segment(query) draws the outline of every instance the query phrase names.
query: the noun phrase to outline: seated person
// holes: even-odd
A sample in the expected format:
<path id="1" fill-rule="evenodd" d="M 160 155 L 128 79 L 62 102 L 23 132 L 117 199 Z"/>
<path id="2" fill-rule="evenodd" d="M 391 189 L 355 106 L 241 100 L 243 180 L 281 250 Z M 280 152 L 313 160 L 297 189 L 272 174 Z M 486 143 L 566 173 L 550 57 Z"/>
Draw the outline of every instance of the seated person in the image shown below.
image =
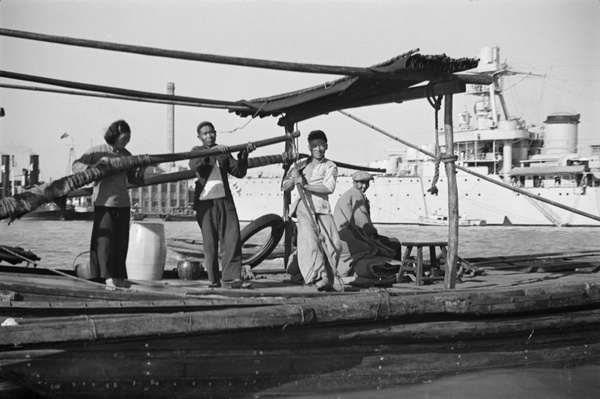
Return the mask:
<path id="1" fill-rule="evenodd" d="M 372 222 L 370 215 L 370 206 L 369 201 L 365 194 L 373 178 L 368 172 L 359 171 L 352 174 L 353 186 L 344 193 L 337 202 L 334 211 L 334 218 L 343 246 L 342 257 L 338 266 L 338 270 L 342 276 L 352 275 L 355 263 L 360 260 L 374 257 L 401 260 L 401 244 L 397 239 L 393 239 L 380 235 Z"/>

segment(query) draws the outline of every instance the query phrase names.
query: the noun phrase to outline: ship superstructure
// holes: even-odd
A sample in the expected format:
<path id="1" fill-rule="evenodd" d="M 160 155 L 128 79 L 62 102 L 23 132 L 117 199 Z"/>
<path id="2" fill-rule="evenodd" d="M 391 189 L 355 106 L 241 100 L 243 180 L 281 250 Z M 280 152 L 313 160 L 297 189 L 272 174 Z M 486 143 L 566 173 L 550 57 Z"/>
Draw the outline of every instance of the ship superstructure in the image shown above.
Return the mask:
<path id="1" fill-rule="evenodd" d="M 472 110 L 459 113 L 454 132 L 454 154 L 458 157 L 457 164 L 491 178 L 529 191 L 537 196 L 595 215 L 600 214 L 600 156 L 580 157 L 577 153 L 577 127 L 581 115 L 571 114 L 552 114 L 541 125 L 527 124 L 523 119 L 509 115 L 502 91 L 502 75 L 514 73 L 504 64 L 499 63 L 499 48 L 486 48 L 481 52 L 478 70 L 493 70 L 497 78 L 492 85 L 471 85 L 467 93 L 477 98 Z M 421 224 L 424 219 L 443 216 L 448 204 L 444 173 L 440 174 L 438 196 L 428 192 L 435 172 L 435 161 L 414 149 L 410 149 L 371 163 L 370 167 L 385 168 L 387 172 L 376 176 L 367 194 L 371 201 L 372 218 L 376 223 L 397 224 Z M 541 202 L 486 181 L 459 170 L 457 176 L 460 215 L 464 219 L 482 220 L 488 225 L 555 225 L 560 226 L 589 225 L 600 226 L 599 222 Z M 256 177 L 235 181 L 232 186 L 239 199 L 236 203 L 241 220 L 252 220 L 257 214 L 281 213 L 283 200 L 279 187 L 281 177 Z M 350 176 L 339 176 L 336 191 L 330 198 L 333 204 L 352 184 Z M 439 131 L 438 137 L 440 152 L 445 152 L 444 133 Z M 435 144 L 423 146 L 428 152 L 435 153 Z"/>

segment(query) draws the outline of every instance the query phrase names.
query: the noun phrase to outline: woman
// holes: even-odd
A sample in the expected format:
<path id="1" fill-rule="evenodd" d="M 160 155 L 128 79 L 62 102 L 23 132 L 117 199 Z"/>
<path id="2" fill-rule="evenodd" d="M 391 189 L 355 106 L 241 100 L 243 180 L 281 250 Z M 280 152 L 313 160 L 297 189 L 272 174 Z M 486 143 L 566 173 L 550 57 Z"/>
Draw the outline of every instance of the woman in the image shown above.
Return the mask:
<path id="1" fill-rule="evenodd" d="M 102 282 L 111 287 L 128 287 L 127 281 L 126 260 L 128 248 L 130 220 L 130 199 L 127 187 L 127 181 L 132 184 L 142 184 L 145 168 L 140 168 L 105 177 L 105 178 L 94 183 L 93 191 L 94 217 L 90 250 L 90 263 L 93 279 Z M 111 158 L 131 156 L 130 152 L 125 149 L 131 138 L 131 131 L 129 125 L 123 120 L 118 120 L 110 125 L 104 136 L 106 143 L 98 146 L 94 146 L 73 163 L 72 168 L 74 173 L 81 172 L 106 162 Z"/>

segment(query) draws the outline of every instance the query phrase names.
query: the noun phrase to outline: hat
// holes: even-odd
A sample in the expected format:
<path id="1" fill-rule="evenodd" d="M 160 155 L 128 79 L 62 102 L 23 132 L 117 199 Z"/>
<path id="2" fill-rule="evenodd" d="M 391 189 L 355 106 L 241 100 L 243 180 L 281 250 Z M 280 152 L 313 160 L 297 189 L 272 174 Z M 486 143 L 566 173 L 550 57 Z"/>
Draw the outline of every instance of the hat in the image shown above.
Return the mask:
<path id="1" fill-rule="evenodd" d="M 365 181 L 369 181 L 374 179 L 370 174 L 364 171 L 357 171 L 352 175 L 353 181 L 358 181 L 356 182 Z"/>

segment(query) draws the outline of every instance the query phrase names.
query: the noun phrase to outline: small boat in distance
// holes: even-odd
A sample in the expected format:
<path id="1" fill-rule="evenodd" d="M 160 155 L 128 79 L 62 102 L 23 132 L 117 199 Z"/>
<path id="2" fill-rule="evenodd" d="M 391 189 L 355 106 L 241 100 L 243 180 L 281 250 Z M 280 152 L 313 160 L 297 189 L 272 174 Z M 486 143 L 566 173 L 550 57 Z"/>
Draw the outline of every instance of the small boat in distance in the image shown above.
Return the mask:
<path id="1" fill-rule="evenodd" d="M 438 225 L 445 226 L 449 225 L 448 216 L 436 214 L 429 216 L 418 216 L 419 225 Z M 462 227 L 473 226 L 484 226 L 487 224 L 485 220 L 481 219 L 472 219 L 468 218 L 466 214 L 459 216 L 458 225 Z"/>

